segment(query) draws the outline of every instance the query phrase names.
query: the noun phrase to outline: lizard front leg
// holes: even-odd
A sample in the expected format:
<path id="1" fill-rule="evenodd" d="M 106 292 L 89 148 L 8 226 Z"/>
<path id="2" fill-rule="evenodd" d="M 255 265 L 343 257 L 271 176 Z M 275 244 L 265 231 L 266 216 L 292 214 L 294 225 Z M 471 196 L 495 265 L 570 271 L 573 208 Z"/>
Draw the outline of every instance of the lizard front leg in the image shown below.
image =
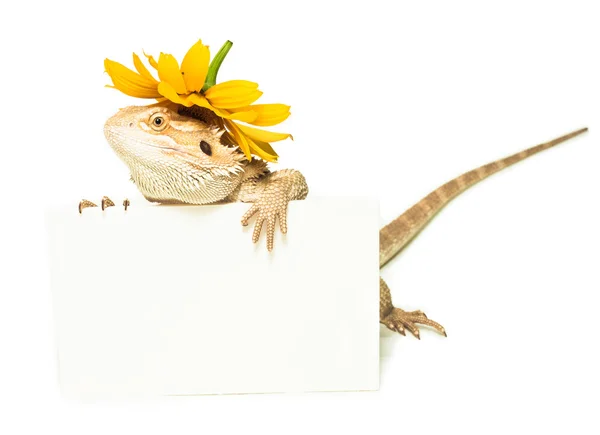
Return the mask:
<path id="1" fill-rule="evenodd" d="M 257 214 L 252 240 L 256 243 L 259 239 L 262 228 L 265 221 L 267 228 L 267 247 L 270 252 L 273 248 L 275 229 L 277 218 L 282 233 L 287 233 L 287 211 L 288 203 L 293 200 L 304 200 L 308 193 L 308 187 L 304 176 L 297 170 L 287 169 L 267 174 L 252 182 L 251 188 L 242 190 L 241 201 L 254 203 L 241 219 L 242 225 L 246 226 L 253 215 Z"/>
<path id="2" fill-rule="evenodd" d="M 421 311 L 414 311 L 408 312 L 393 306 L 391 296 L 390 289 L 382 278 L 380 278 L 380 322 L 391 330 L 399 333 L 405 336 L 405 329 L 408 329 L 416 338 L 420 339 L 420 333 L 417 324 L 421 324 L 430 326 L 445 336 L 447 336 L 444 328 L 436 322 L 431 320 Z"/>

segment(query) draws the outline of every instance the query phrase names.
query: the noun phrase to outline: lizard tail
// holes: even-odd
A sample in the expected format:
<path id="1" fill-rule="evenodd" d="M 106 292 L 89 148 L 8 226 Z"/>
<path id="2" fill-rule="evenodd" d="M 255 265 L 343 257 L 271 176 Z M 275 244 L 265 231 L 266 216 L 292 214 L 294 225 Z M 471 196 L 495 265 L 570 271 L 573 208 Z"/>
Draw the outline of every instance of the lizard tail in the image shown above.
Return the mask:
<path id="1" fill-rule="evenodd" d="M 420 232 L 426 225 L 447 203 L 473 185 L 493 174 L 520 161 L 563 142 L 587 131 L 586 127 L 545 143 L 533 147 L 503 159 L 498 160 L 465 173 L 448 182 L 432 192 L 410 208 L 397 218 L 380 230 L 380 268 L 402 250 L 404 246 Z"/>

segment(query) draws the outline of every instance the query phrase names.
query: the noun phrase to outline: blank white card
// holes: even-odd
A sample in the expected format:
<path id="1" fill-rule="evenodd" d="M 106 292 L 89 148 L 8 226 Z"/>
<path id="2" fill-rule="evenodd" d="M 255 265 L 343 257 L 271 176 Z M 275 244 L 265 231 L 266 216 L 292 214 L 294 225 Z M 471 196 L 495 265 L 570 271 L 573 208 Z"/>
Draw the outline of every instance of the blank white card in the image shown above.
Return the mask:
<path id="1" fill-rule="evenodd" d="M 75 205 L 58 207 L 47 212 L 50 267 L 58 350 L 60 387 L 65 395 L 73 397 L 140 395 L 176 395 L 353 390 L 377 390 L 379 378 L 378 202 L 370 199 L 342 198 L 311 198 L 289 204 L 288 235 L 276 234 L 274 252 L 267 252 L 264 232 L 258 245 L 251 242 L 252 226 L 242 227 L 239 221 L 249 204 L 206 206 L 163 206 L 133 203 L 126 212 L 122 207 L 86 208 L 80 216 Z"/>

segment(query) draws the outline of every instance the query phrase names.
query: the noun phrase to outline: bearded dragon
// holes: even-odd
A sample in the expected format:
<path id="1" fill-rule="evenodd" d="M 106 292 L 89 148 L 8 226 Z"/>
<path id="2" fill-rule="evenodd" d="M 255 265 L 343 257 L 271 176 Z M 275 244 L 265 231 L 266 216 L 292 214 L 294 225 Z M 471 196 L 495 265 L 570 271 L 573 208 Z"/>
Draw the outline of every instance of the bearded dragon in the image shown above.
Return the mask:
<path id="1" fill-rule="evenodd" d="M 252 216 L 257 215 L 252 240 L 258 242 L 262 228 L 266 222 L 267 248 L 272 251 L 277 219 L 282 233 L 287 233 L 286 215 L 288 202 L 305 199 L 309 189 L 304 177 L 299 171 L 288 169 L 271 172 L 264 161 L 254 158 L 249 161 L 221 127 L 212 112 L 156 105 L 151 106 L 135 106 L 124 108 L 106 121 L 104 132 L 110 146 L 129 168 L 132 180 L 148 201 L 166 204 L 209 204 L 241 201 L 253 204 L 240 220 L 246 226 Z M 485 165 L 461 175 L 436 189 L 380 230 L 380 269 L 403 249 L 446 204 L 470 187 L 502 169 L 587 131 L 583 128 L 558 138 Z M 380 323 L 404 336 L 407 328 L 415 337 L 420 338 L 418 324 L 427 325 L 446 336 L 445 329 L 438 323 L 430 319 L 421 311 L 408 312 L 393 306 L 390 289 L 380 277 Z M 79 211 L 94 204 L 86 199 L 79 203 Z M 103 208 L 114 204 L 106 196 L 102 203 Z M 130 204 L 126 199 L 125 208 Z"/>

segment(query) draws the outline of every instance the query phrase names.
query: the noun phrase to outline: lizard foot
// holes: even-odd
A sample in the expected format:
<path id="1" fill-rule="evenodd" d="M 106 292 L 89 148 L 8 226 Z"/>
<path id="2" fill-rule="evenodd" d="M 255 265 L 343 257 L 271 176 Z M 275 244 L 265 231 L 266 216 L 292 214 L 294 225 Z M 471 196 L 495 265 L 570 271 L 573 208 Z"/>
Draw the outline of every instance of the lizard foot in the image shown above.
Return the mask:
<path id="1" fill-rule="evenodd" d="M 390 313 L 381 320 L 381 323 L 391 330 L 406 336 L 405 331 L 407 329 L 418 339 L 420 339 L 420 333 L 417 324 L 427 325 L 433 328 L 441 334 L 447 337 L 446 331 L 441 325 L 436 322 L 431 320 L 420 310 L 408 312 L 394 307 Z"/>
<path id="2" fill-rule="evenodd" d="M 255 202 L 242 218 L 241 222 L 244 226 L 248 225 L 248 221 L 253 215 L 257 214 L 252 240 L 254 243 L 258 242 L 263 225 L 266 221 L 267 231 L 267 250 L 272 252 L 274 243 L 274 237 L 277 218 L 279 218 L 279 225 L 282 233 L 287 234 L 287 211 L 288 201 L 284 198 L 283 194 L 280 195 L 271 195 L 263 196 L 259 201 Z"/>

